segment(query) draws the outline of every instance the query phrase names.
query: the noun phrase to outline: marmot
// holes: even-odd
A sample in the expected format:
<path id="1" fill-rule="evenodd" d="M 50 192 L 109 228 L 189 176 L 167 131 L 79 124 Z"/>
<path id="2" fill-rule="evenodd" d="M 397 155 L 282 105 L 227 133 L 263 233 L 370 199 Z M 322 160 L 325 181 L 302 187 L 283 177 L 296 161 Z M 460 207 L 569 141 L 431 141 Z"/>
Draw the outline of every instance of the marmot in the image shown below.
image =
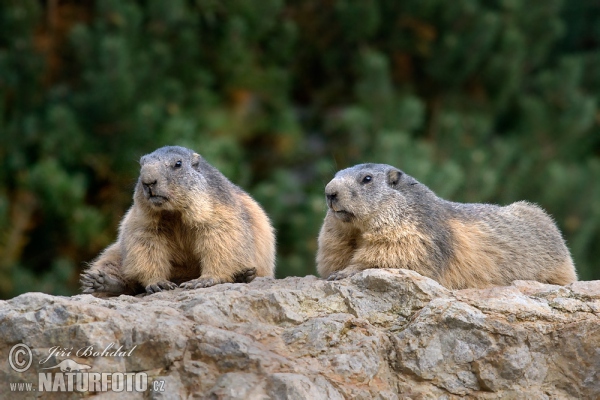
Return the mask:
<path id="1" fill-rule="evenodd" d="M 110 295 L 133 294 L 145 291 L 149 293 L 173 289 L 179 285 L 184 288 L 199 288 L 227 282 L 249 282 L 256 276 L 273 278 L 275 266 L 275 242 L 274 231 L 265 212 L 249 195 L 229 180 L 194 151 L 179 146 L 166 146 L 142 157 L 140 175 L 135 188 L 133 205 L 121 221 L 117 241 L 102 252 L 81 277 L 83 293 L 101 293 Z"/>
<path id="2" fill-rule="evenodd" d="M 338 172 L 325 189 L 328 211 L 318 238 L 317 268 L 320 275 L 331 280 L 343 279 L 367 268 L 401 268 L 413 270 L 438 282 L 449 289 L 478 288 L 508 285 L 514 280 L 534 280 L 546 283 L 564 285 L 577 280 L 574 264 L 560 232 L 551 217 L 536 205 L 522 201 L 503 207 L 489 204 L 464 204 L 447 201 L 438 197 L 424 185 L 395 167 L 381 164 L 361 164 Z"/>

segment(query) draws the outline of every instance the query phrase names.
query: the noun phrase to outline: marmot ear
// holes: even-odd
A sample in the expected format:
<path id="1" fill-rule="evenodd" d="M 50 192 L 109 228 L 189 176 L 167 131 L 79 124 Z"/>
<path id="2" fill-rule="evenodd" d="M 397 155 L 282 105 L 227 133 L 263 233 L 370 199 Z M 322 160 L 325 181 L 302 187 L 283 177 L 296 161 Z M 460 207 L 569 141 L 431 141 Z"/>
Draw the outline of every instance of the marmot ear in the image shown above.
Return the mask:
<path id="1" fill-rule="evenodd" d="M 390 169 L 387 174 L 388 184 L 393 187 L 397 185 L 401 178 L 403 174 L 403 172 L 399 170 L 395 169 Z"/>
<path id="2" fill-rule="evenodd" d="M 193 153 L 192 158 L 192 166 L 193 168 L 197 168 L 199 164 L 200 160 L 200 155 L 196 153 Z"/>

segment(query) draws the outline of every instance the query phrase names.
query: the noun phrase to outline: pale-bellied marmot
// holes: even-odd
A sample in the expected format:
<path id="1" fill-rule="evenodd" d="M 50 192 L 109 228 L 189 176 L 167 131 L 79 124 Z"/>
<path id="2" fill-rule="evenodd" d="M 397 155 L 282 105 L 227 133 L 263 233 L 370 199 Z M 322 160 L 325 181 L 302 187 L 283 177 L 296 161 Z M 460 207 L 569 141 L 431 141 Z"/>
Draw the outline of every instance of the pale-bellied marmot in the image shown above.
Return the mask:
<path id="1" fill-rule="evenodd" d="M 275 265 L 275 244 L 274 231 L 266 214 L 253 199 L 192 150 L 176 146 L 166 146 L 142 157 L 140 175 L 134 193 L 134 203 L 121 222 L 117 241 L 106 249 L 81 276 L 83 293 L 101 293 L 111 295 L 140 293 L 144 290 L 149 293 L 173 289 L 179 285 L 184 288 L 199 288 L 227 282 L 247 282 L 256 277 L 273 277 Z"/>
<path id="2" fill-rule="evenodd" d="M 320 232 L 317 259 L 317 268 L 320 275 L 331 280 L 342 279 L 367 268 L 403 268 L 413 270 L 438 282 L 449 289 L 480 288 L 498 285 L 508 285 L 514 280 L 534 280 L 546 283 L 564 285 L 577 280 L 573 262 L 561 234 L 552 219 L 538 206 L 522 201 L 503 207 L 489 204 L 464 204 L 447 201 L 438 197 L 424 185 L 392 166 L 379 164 L 362 164 L 338 172 L 325 189 L 328 211 Z"/>

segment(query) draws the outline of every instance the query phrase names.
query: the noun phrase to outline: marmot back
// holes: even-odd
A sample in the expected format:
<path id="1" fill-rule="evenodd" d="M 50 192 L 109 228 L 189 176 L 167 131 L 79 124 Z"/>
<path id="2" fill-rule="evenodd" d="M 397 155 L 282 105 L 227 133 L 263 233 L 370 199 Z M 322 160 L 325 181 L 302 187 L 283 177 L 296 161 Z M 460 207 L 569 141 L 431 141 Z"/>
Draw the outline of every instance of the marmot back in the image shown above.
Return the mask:
<path id="1" fill-rule="evenodd" d="M 81 280 L 84 293 L 132 294 L 144 289 L 149 293 L 176 288 L 180 283 L 183 288 L 205 287 L 227 282 L 248 282 L 256 276 L 273 277 L 275 265 L 275 241 L 273 229 L 268 218 L 262 209 L 248 194 L 232 183 L 198 154 L 184 147 L 168 146 L 142 157 L 140 161 L 141 169 L 134 195 L 134 203 L 122 220 L 117 242 L 107 248 L 83 275 Z"/>
<path id="2" fill-rule="evenodd" d="M 317 268 L 320 275 L 331 280 L 341 279 L 368 268 L 401 268 L 410 269 L 436 280 L 448 288 L 459 289 L 470 287 L 480 288 L 498 285 L 508 285 L 514 280 L 534 280 L 546 283 L 564 285 L 577 280 L 573 262 L 561 234 L 550 216 L 537 206 L 526 202 L 517 202 L 505 207 L 486 204 L 466 204 L 450 202 L 438 197 L 424 185 L 392 166 L 380 164 L 362 164 L 338 172 L 325 189 L 328 211 L 319 236 L 319 247 L 317 257 Z"/>

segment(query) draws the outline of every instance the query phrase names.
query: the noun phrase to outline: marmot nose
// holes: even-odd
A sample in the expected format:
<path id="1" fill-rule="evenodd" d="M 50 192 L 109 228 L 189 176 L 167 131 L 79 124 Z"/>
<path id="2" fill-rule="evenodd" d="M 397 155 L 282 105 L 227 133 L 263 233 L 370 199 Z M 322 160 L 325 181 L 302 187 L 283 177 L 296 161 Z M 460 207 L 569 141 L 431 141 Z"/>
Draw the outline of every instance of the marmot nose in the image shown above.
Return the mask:
<path id="1" fill-rule="evenodd" d="M 157 182 L 157 180 L 150 180 L 146 181 L 142 181 L 142 184 L 145 190 L 151 194 L 152 194 L 152 190 L 156 184 Z"/>
<path id="2" fill-rule="evenodd" d="M 337 194 L 337 193 L 333 192 L 335 193 L 327 193 L 326 196 L 326 201 L 328 206 L 331 207 L 332 203 L 336 200 Z"/>
<path id="3" fill-rule="evenodd" d="M 142 181 L 142 184 L 147 188 L 152 188 L 157 182 L 157 180 L 149 180 L 147 181 Z"/>

